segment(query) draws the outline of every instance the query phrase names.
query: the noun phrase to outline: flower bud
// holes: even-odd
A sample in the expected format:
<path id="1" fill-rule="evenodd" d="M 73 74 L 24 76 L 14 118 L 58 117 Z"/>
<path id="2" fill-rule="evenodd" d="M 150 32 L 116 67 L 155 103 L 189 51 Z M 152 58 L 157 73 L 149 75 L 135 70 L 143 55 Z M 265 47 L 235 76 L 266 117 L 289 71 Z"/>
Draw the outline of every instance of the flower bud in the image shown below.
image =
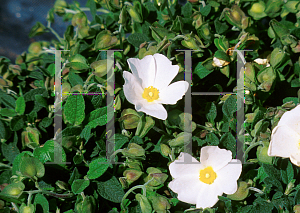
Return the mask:
<path id="1" fill-rule="evenodd" d="M 249 15 L 253 17 L 253 19 L 258 20 L 268 15 L 263 11 L 265 11 L 265 7 L 266 7 L 264 2 L 263 1 L 259 1 L 259 2 L 252 4 L 252 6 L 248 11 Z"/>
<path id="2" fill-rule="evenodd" d="M 110 31 L 106 30 L 105 30 L 101 32 L 96 36 L 95 49 L 108 49 L 118 44 L 119 42 L 117 37 L 111 35 Z"/>
<path id="3" fill-rule="evenodd" d="M 138 23 L 142 23 L 143 21 L 142 11 L 142 7 L 140 3 L 141 2 L 135 1 L 133 2 L 133 6 L 128 6 L 127 10 L 129 14 L 134 21 Z"/>
<path id="4" fill-rule="evenodd" d="M 186 143 L 185 142 L 189 143 L 191 141 L 192 135 L 191 133 L 185 132 L 181 132 L 181 133 L 177 135 L 175 139 L 173 139 L 168 142 L 171 147 L 182 146 Z"/>
<path id="5" fill-rule="evenodd" d="M 152 205 L 155 211 L 161 213 L 166 213 L 169 208 L 170 210 L 171 206 L 167 198 L 163 196 L 158 196 L 152 195 L 154 196 L 150 196 L 149 198 L 152 203 Z"/>
<path id="6" fill-rule="evenodd" d="M 171 42 L 167 39 L 166 35 L 162 41 L 158 43 L 157 47 L 157 51 L 156 52 L 158 53 L 168 48 L 171 44 Z"/>
<path id="7" fill-rule="evenodd" d="M 21 159 L 20 166 L 20 171 L 23 176 L 31 178 L 36 177 L 34 176 L 41 178 L 39 177 L 43 177 L 45 173 L 45 169 L 44 166 L 37 158 L 29 156 L 28 154 L 24 154 Z"/>
<path id="8" fill-rule="evenodd" d="M 193 17 L 193 21 L 192 24 L 195 28 L 196 30 L 203 24 L 202 15 L 199 13 L 194 13 Z"/>
<path id="9" fill-rule="evenodd" d="M 153 54 L 157 53 L 157 47 L 155 46 L 151 46 L 148 48 L 143 47 L 139 49 L 139 59 L 141 59 L 148 55 L 155 55 Z"/>
<path id="10" fill-rule="evenodd" d="M 144 179 L 145 182 L 147 182 L 153 178 L 153 180 L 147 185 L 152 186 L 158 186 L 164 183 L 168 177 L 168 175 L 161 172 L 161 170 L 153 167 L 149 167 L 146 172 L 147 172 L 148 176 L 145 178 Z"/>
<path id="11" fill-rule="evenodd" d="M 289 31 L 287 27 L 283 24 L 274 19 L 273 18 L 270 22 L 270 26 L 271 26 L 275 33 L 279 38 L 283 38 L 285 36 L 289 35 Z"/>
<path id="12" fill-rule="evenodd" d="M 38 42 L 34 42 L 32 43 L 31 43 L 28 49 L 29 54 L 30 53 L 37 54 L 41 51 L 42 51 L 42 48 L 40 43 Z"/>
<path id="13" fill-rule="evenodd" d="M 205 23 L 204 25 L 203 23 L 197 31 L 204 40 L 211 40 L 212 37 L 211 30 L 209 23 Z"/>
<path id="14" fill-rule="evenodd" d="M 24 62 L 23 56 L 21 55 L 19 55 L 16 57 L 15 64 L 20 65 Z"/>
<path id="15" fill-rule="evenodd" d="M 143 195 L 138 193 L 135 197 L 136 199 L 139 203 L 141 208 L 141 212 L 143 213 L 147 213 L 152 212 L 152 208 L 150 203 L 146 196 Z"/>
<path id="16" fill-rule="evenodd" d="M 64 10 L 67 6 L 67 5 L 66 1 L 62 0 L 56 0 L 54 4 L 54 11 L 57 15 L 61 16 L 65 14 L 65 10 Z"/>
<path id="17" fill-rule="evenodd" d="M 62 84 L 62 100 L 64 100 L 70 95 L 67 93 L 70 93 L 71 87 L 72 86 L 68 83 L 66 82 Z"/>
<path id="18" fill-rule="evenodd" d="M 75 208 L 75 212 L 78 213 L 95 213 L 96 211 L 96 204 L 95 200 L 93 196 L 87 196 L 83 199 L 85 200 L 80 199 L 76 201 Z"/>
<path id="19" fill-rule="evenodd" d="M 257 78 L 260 83 L 267 82 L 271 82 L 271 83 L 275 80 L 276 76 L 276 75 L 272 67 L 267 67 L 261 71 L 257 76 Z"/>
<path id="20" fill-rule="evenodd" d="M 127 189 L 129 187 L 128 184 L 127 179 L 124 177 L 120 177 L 119 180 L 121 184 L 123 189 Z"/>
<path id="21" fill-rule="evenodd" d="M 30 127 L 27 127 L 25 131 L 23 131 L 21 137 L 22 135 L 22 141 L 23 149 L 26 146 L 30 148 L 34 149 L 40 145 L 39 142 L 40 133 L 38 129 Z"/>
<path id="22" fill-rule="evenodd" d="M 238 5 L 233 5 L 231 9 L 228 8 L 224 9 L 224 16 L 227 22 L 230 24 L 239 28 L 246 29 L 248 26 L 248 19 L 245 15 L 245 14 L 240 8 Z M 242 23 L 243 21 L 244 23 L 244 24 Z"/>
<path id="23" fill-rule="evenodd" d="M 202 50 L 200 49 L 204 47 L 204 46 L 202 42 L 198 36 L 196 35 L 188 34 L 184 36 L 187 37 L 183 40 L 181 42 L 182 45 L 190 49 L 197 50 Z"/>
<path id="24" fill-rule="evenodd" d="M 233 194 L 231 194 L 227 195 L 228 198 L 232 200 L 240 201 L 245 199 L 248 196 L 249 192 L 248 186 L 247 182 L 241 181 L 238 182 L 238 187 L 237 191 Z"/>
<path id="25" fill-rule="evenodd" d="M 300 9 L 299 1 L 287 1 L 284 5 L 284 7 L 288 12 L 293 13 L 297 13 Z"/>
<path id="26" fill-rule="evenodd" d="M 122 25 L 122 26 L 126 26 L 127 22 L 127 14 L 126 7 L 123 7 L 121 10 L 119 17 L 119 19 L 118 23 Z"/>
<path id="27" fill-rule="evenodd" d="M 143 157 L 145 154 L 145 150 L 139 145 L 135 143 L 129 143 L 128 148 L 126 148 L 122 150 L 122 154 L 126 157 L 134 158 L 139 157 Z"/>
<path id="28" fill-rule="evenodd" d="M 300 213 L 300 204 L 296 205 L 293 207 L 294 213 Z"/>
<path id="29" fill-rule="evenodd" d="M 102 60 L 96 61 L 94 62 L 90 65 L 92 69 L 96 69 L 95 70 L 93 73 L 100 78 L 106 75 L 107 73 L 107 59 Z"/>
<path id="30" fill-rule="evenodd" d="M 125 129 L 133 129 L 137 127 L 141 116 L 134 110 L 132 109 L 124 109 L 121 114 L 119 121 L 121 121 L 122 127 Z"/>
<path id="31" fill-rule="evenodd" d="M 162 155 L 167 156 L 165 157 L 169 156 L 170 153 L 171 155 L 171 150 L 169 146 L 165 144 L 160 144 L 161 151 Z"/>
<path id="32" fill-rule="evenodd" d="M 79 26 L 77 27 L 81 28 L 85 26 L 87 26 L 87 18 L 84 12 L 79 12 L 81 13 L 77 13 L 73 16 L 72 21 L 72 25 L 75 26 Z"/>
<path id="33" fill-rule="evenodd" d="M 33 204 L 29 204 L 27 207 L 25 203 L 21 203 L 23 204 L 20 206 L 19 212 L 22 213 L 34 213 L 35 212 L 35 208 Z"/>
<path id="34" fill-rule="evenodd" d="M 90 35 L 89 32 L 90 27 L 88 26 L 81 26 L 78 31 L 78 38 L 80 38 L 80 39 L 88 37 Z"/>
<path id="35" fill-rule="evenodd" d="M 257 156 L 258 161 L 260 161 L 262 163 L 268 164 L 272 165 L 273 157 L 269 156 L 268 153 L 269 142 L 264 142 L 264 145 L 262 146 L 258 146 L 256 154 Z"/>
<path id="36" fill-rule="evenodd" d="M 18 65 L 9 65 L 9 70 L 13 72 L 13 74 L 18 75 L 22 74 L 21 73 L 21 67 Z"/>
<path id="37" fill-rule="evenodd" d="M 140 178 L 140 177 L 143 173 L 142 171 L 134 169 L 128 169 L 123 172 L 123 176 L 125 176 L 127 181 L 129 185 Z"/>
<path id="38" fill-rule="evenodd" d="M 25 188 L 25 186 L 22 181 L 17 181 L 19 182 L 14 182 L 8 185 L 2 190 L 0 194 L 14 197 L 18 198 L 22 193 Z"/>
<path id="39" fill-rule="evenodd" d="M 74 92 L 78 93 L 82 93 L 83 91 L 83 86 L 79 84 L 75 85 L 75 86 L 71 88 L 70 93 L 74 93 Z"/>
<path id="40" fill-rule="evenodd" d="M 282 8 L 282 6 L 284 2 L 281 0 L 268 0 L 266 4 L 266 7 L 264 11 L 269 17 L 274 18 L 279 15 Z"/>

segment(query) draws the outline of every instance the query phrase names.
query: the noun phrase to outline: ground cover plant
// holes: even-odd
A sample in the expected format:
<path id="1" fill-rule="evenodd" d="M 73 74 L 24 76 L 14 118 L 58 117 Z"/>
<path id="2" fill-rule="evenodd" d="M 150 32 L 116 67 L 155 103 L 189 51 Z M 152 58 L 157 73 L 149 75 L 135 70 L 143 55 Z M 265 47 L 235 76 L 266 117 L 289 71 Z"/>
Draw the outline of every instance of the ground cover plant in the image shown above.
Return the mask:
<path id="1" fill-rule="evenodd" d="M 180 2 L 176 0 L 126 1 L 89 0 L 86 5 L 56 0 L 54 6 L 48 13 L 45 23 L 38 22 L 32 27 L 29 37 L 36 38 L 43 33 L 53 33 L 57 39 L 50 41 L 35 41 L 14 61 L 0 56 L 0 137 L 1 141 L 0 168 L 0 212 L 40 213 L 45 212 L 79 213 L 106 212 L 112 213 L 217 212 L 300 212 L 300 180 L 299 176 L 300 156 L 300 75 L 300 1 L 286 0 L 216 0 Z M 70 24 L 63 35 L 58 35 L 50 25 L 59 17 Z"/>

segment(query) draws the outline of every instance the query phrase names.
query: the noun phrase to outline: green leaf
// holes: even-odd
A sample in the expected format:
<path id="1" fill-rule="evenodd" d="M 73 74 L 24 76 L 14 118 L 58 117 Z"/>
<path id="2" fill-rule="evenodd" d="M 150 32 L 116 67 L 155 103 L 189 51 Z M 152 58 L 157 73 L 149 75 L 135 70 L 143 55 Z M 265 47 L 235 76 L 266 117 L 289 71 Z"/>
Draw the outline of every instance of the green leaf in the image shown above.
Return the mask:
<path id="1" fill-rule="evenodd" d="M 26 105 L 25 106 L 25 101 L 23 96 L 20 96 L 16 101 L 16 105 L 15 110 L 18 114 L 22 115 L 24 114 Z"/>
<path id="2" fill-rule="evenodd" d="M 204 16 L 208 16 L 209 12 L 210 14 L 211 9 L 211 5 L 207 4 L 209 5 L 205 5 L 207 6 L 201 8 L 200 11 L 200 13 Z"/>
<path id="3" fill-rule="evenodd" d="M 45 99 L 40 95 L 35 95 L 35 98 L 38 104 L 43 107 L 47 109 L 48 109 L 48 107 L 47 100 Z"/>
<path id="4" fill-rule="evenodd" d="M 127 143 L 129 141 L 128 137 L 125 136 L 121 134 L 118 133 L 114 135 L 115 139 L 115 151 L 123 147 L 123 145 Z M 132 138 L 137 137 L 139 136 L 135 136 Z"/>
<path id="5" fill-rule="evenodd" d="M 143 42 L 148 41 L 149 41 L 148 37 L 144 34 L 140 33 L 134 33 L 130 35 L 127 39 L 129 43 L 136 47 L 139 47 Z"/>
<path id="6" fill-rule="evenodd" d="M 294 198 L 294 204 L 296 205 L 300 204 L 300 189 L 298 189 Z"/>
<path id="7" fill-rule="evenodd" d="M 291 87 L 300 87 L 300 82 L 299 78 L 295 78 L 297 79 L 293 79 L 291 82 Z"/>
<path id="8" fill-rule="evenodd" d="M 93 20 L 95 20 L 96 13 L 97 11 L 95 10 L 97 10 L 95 1 L 93 0 L 88 0 L 89 7 L 92 15 L 93 16 Z"/>
<path id="9" fill-rule="evenodd" d="M 0 115 L 7 117 L 14 117 L 16 114 L 15 110 L 13 109 L 2 108 L 1 110 L 0 108 Z"/>
<path id="10" fill-rule="evenodd" d="M 46 199 L 44 195 L 40 194 L 36 194 L 34 200 L 34 204 L 36 209 L 36 213 L 37 212 L 49 213 L 49 203 L 47 199 Z"/>
<path id="11" fill-rule="evenodd" d="M 86 126 L 85 127 L 80 134 L 80 137 L 85 139 L 87 143 L 87 141 L 91 138 L 91 127 L 88 125 Z"/>
<path id="12" fill-rule="evenodd" d="M 99 109 L 97 109 L 95 110 L 90 113 L 89 121 L 88 125 L 92 128 L 94 128 L 98 126 L 102 126 L 106 124 L 107 122 L 111 120 L 114 114 L 113 110 L 107 117 L 107 107 L 103 107 Z"/>
<path id="13" fill-rule="evenodd" d="M 71 189 L 74 194 L 79 194 L 86 188 L 90 185 L 90 181 L 88 180 L 82 179 L 78 179 L 74 181 L 71 186 Z"/>
<path id="14" fill-rule="evenodd" d="M 113 176 L 108 180 L 103 182 L 101 181 L 97 182 L 97 190 L 100 195 L 104 198 L 115 203 L 120 203 L 122 199 L 125 194 L 120 183 L 115 176 Z"/>
<path id="15" fill-rule="evenodd" d="M 0 119 L 0 138 L 5 139 L 7 135 L 7 132 L 4 124 Z"/>
<path id="16" fill-rule="evenodd" d="M 23 128 L 25 125 L 23 117 L 19 116 L 14 117 L 11 121 L 10 126 L 10 127 L 12 131 L 17 131 Z"/>
<path id="17" fill-rule="evenodd" d="M 106 158 L 100 158 L 93 160 L 89 165 L 89 171 L 87 173 L 89 179 L 95 179 L 99 177 L 104 174 L 107 169 L 108 169 L 109 165 Z"/>
<path id="18" fill-rule="evenodd" d="M 2 143 L 1 146 L 1 150 L 4 157 L 11 163 L 13 163 L 14 160 L 17 155 L 21 153 L 20 152 L 17 146 L 17 141 L 13 142 L 8 143 L 10 144 Z"/>
<path id="19" fill-rule="evenodd" d="M 219 34 L 219 35 L 225 32 L 229 27 L 226 23 L 223 23 L 221 22 L 217 19 L 215 19 L 214 23 L 217 34 Z"/>
<path id="20" fill-rule="evenodd" d="M 202 64 L 202 62 L 199 62 L 195 68 L 194 73 L 194 74 L 198 75 L 200 79 L 202 79 L 206 77 L 208 75 L 213 72 L 213 70 L 209 70 L 205 68 Z"/>
<path id="21" fill-rule="evenodd" d="M 65 105 L 64 112 L 65 117 L 66 121 L 76 126 L 80 125 L 83 121 L 85 117 L 85 104 L 84 99 L 82 95 L 72 95 L 70 96 L 69 96 Z"/>
<path id="22" fill-rule="evenodd" d="M 228 133 L 223 134 L 220 140 L 221 143 L 226 149 L 231 151 L 232 153 L 232 157 L 235 158 L 236 152 L 236 139 L 230 132 L 226 132 Z"/>
<path id="23" fill-rule="evenodd" d="M 77 168 L 76 166 L 73 170 L 73 172 L 72 172 L 69 180 L 68 181 L 68 182 L 70 185 L 75 181 L 73 180 L 79 179 L 81 175 L 79 173 Z"/>
<path id="24" fill-rule="evenodd" d="M 11 109 L 15 109 L 16 105 L 16 100 L 14 99 L 15 98 L 7 94 L 1 90 L 0 91 L 0 105 L 1 103 L 3 104 L 7 107 Z"/>
<path id="25" fill-rule="evenodd" d="M 155 121 L 149 116 L 146 116 L 146 117 L 143 115 L 138 124 L 135 135 L 140 136 L 142 139 L 150 130 L 155 125 Z"/>
<path id="26" fill-rule="evenodd" d="M 283 99 L 283 104 L 288 102 L 293 101 L 293 102 L 296 106 L 298 103 L 298 98 L 296 97 L 287 97 Z"/>
<path id="27" fill-rule="evenodd" d="M 17 171 L 20 171 L 20 165 L 22 158 L 25 154 L 27 154 L 31 156 L 33 156 L 33 153 L 29 151 L 25 151 L 21 152 L 19 155 L 18 154 L 15 158 L 13 162 L 12 173 L 12 175 L 17 175 Z"/>
<path id="28" fill-rule="evenodd" d="M 211 123 L 214 123 L 214 121 L 217 115 L 217 111 L 216 106 L 214 103 L 215 102 L 210 102 L 212 103 L 208 103 L 211 105 L 207 105 L 207 106 L 209 110 L 207 114 L 206 115 L 207 120 Z"/>
<path id="29" fill-rule="evenodd" d="M 181 8 L 181 14 L 186 18 L 190 18 L 192 15 L 192 4 L 188 2 Z"/>
<path id="30" fill-rule="evenodd" d="M 36 89 L 30 90 L 30 91 L 24 94 L 24 98 L 25 102 L 31 101 L 35 101 L 35 95 L 41 95 L 43 97 L 48 97 L 48 93 L 46 89 L 42 88 L 38 88 Z"/>
<path id="31" fill-rule="evenodd" d="M 69 76 L 69 81 L 72 87 L 77 86 L 75 85 L 79 85 L 78 84 L 83 86 L 84 83 L 83 82 L 82 78 L 77 74 L 73 72 L 70 72 L 68 78 Z"/>
<path id="32" fill-rule="evenodd" d="M 206 142 L 207 141 L 209 145 L 216 146 L 219 144 L 219 138 L 213 133 L 209 133 L 206 138 Z"/>
<path id="33" fill-rule="evenodd" d="M 222 107 L 222 110 L 225 116 L 229 119 L 233 117 L 233 113 L 237 110 L 237 101 L 234 95 L 230 95 L 226 100 Z"/>
<path id="34" fill-rule="evenodd" d="M 39 35 L 44 33 L 46 28 L 42 23 L 38 22 L 36 22 L 36 24 L 32 27 L 28 36 L 31 38 L 31 37 L 35 37 L 33 36 Z"/>
<path id="35" fill-rule="evenodd" d="M 280 171 L 273 166 L 274 165 L 262 164 L 262 166 L 264 170 L 269 177 L 272 177 L 278 180 L 281 178 Z"/>
<path id="36" fill-rule="evenodd" d="M 60 144 L 53 140 L 48 140 L 44 145 L 43 147 L 37 147 L 34 151 L 33 153 L 35 157 L 37 157 L 43 164 L 48 161 L 49 162 L 54 162 L 62 166 L 65 166 L 64 162 L 66 162 L 66 156 L 65 152 L 61 146 Z M 60 156 L 56 155 L 54 155 L 54 151 L 57 154 L 61 154 Z"/>
<path id="37" fill-rule="evenodd" d="M 50 126 L 52 124 L 53 120 L 53 119 L 48 117 L 44 117 L 40 123 L 39 124 L 39 128 L 43 130 L 45 132 L 47 131 L 43 128 L 46 128 Z"/>
<path id="38" fill-rule="evenodd" d="M 288 161 L 287 170 L 288 183 L 289 183 L 293 180 L 294 176 L 294 173 L 293 166 L 290 161 Z"/>

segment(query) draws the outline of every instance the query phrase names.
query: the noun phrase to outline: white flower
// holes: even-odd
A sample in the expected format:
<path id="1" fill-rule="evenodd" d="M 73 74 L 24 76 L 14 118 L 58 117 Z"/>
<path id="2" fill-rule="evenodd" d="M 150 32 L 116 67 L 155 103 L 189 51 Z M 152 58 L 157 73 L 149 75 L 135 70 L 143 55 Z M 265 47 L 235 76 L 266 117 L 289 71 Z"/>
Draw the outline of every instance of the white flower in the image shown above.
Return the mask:
<path id="1" fill-rule="evenodd" d="M 129 102 L 135 105 L 135 109 L 157 118 L 164 120 L 167 118 L 167 112 L 161 104 L 176 104 L 178 100 L 180 100 L 186 92 L 189 86 L 188 82 L 184 81 L 180 81 L 170 84 L 177 74 L 179 69 L 179 65 L 172 65 L 171 61 L 165 56 L 161 54 L 147 55 L 143 59 L 131 58 L 127 60 L 132 73 L 125 71 L 122 73 L 125 80 L 125 83 L 123 87 L 125 96 Z"/>
<path id="2" fill-rule="evenodd" d="M 219 59 L 215 57 L 214 56 L 212 65 L 216 67 L 222 67 L 227 65 L 229 63 L 224 60 L 220 59 Z"/>
<path id="3" fill-rule="evenodd" d="M 237 190 L 237 182 L 242 170 L 242 165 L 240 160 L 232 159 L 232 152 L 228 150 L 222 149 L 216 146 L 206 146 L 201 149 L 200 159 L 200 163 L 188 153 L 181 153 L 177 160 L 176 160 L 169 165 L 170 174 L 174 178 L 168 185 L 170 189 L 178 194 L 178 199 L 184 202 L 192 204 L 196 204 L 196 208 L 205 208 L 214 206 L 218 200 L 218 196 L 220 196 L 224 193 L 229 194 L 234 194 Z M 187 162 L 185 163 L 177 163 L 179 162 Z"/>
<path id="4" fill-rule="evenodd" d="M 281 118 L 277 125 L 272 131 L 271 139 L 268 151 L 268 156 L 276 156 L 286 158 L 290 158 L 291 162 L 296 165 L 300 167 L 300 105 L 289 111 L 284 113 Z"/>
<path id="5" fill-rule="evenodd" d="M 268 59 L 264 59 L 258 58 L 253 61 L 260 65 L 266 65 L 266 67 L 269 67 L 271 65 L 268 63 Z"/>

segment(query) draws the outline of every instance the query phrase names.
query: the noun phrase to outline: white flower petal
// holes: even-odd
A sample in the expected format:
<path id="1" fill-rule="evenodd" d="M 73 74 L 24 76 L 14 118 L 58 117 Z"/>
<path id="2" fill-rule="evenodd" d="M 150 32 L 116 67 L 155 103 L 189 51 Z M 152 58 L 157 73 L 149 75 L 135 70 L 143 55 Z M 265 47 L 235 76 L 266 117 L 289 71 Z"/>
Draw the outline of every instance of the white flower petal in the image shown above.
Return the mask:
<path id="1" fill-rule="evenodd" d="M 160 90 L 159 96 L 158 103 L 167 104 L 176 104 L 178 100 L 182 99 L 183 95 L 185 94 L 188 89 L 189 85 L 187 81 L 179 81 L 174 83 L 173 83 L 161 91 Z"/>
<path id="2" fill-rule="evenodd" d="M 268 59 L 264 59 L 258 58 L 253 61 L 257 63 L 257 64 L 264 65 L 268 63 Z"/>
<path id="3" fill-rule="evenodd" d="M 292 154 L 290 157 L 290 161 L 295 165 L 299 167 L 300 167 L 300 153 L 294 153 L 296 154 Z"/>
<path id="4" fill-rule="evenodd" d="M 201 149 L 200 160 L 200 161 L 205 167 L 210 166 L 212 167 L 215 172 L 227 165 L 232 159 L 232 152 L 228 150 L 224 149 L 221 149 L 217 146 L 206 146 Z"/>
<path id="5" fill-rule="evenodd" d="M 123 73 L 123 78 L 125 79 L 125 83 L 123 86 L 124 94 L 126 98 L 130 103 L 135 104 L 141 99 L 142 99 L 142 96 L 143 90 L 139 82 L 134 75 L 129 72 L 125 71 Z"/>
<path id="6" fill-rule="evenodd" d="M 202 187 L 200 192 L 198 192 L 196 207 L 197 208 L 203 208 L 203 209 L 214 206 L 218 201 L 218 196 L 221 196 L 223 193 L 222 189 L 216 184 L 207 185 L 209 184 L 204 184 L 204 187 Z M 226 184 L 225 182 L 224 184 Z"/>
<path id="7" fill-rule="evenodd" d="M 199 178 L 201 168 L 201 163 L 195 158 L 190 155 L 190 154 L 181 152 L 180 156 L 179 154 L 178 160 L 176 160 L 169 165 L 169 169 L 170 173 L 173 178 L 178 178 L 186 175 L 190 176 L 193 175 L 198 177 Z"/>
<path id="8" fill-rule="evenodd" d="M 155 78 L 154 87 L 158 89 L 158 90 L 162 90 L 166 88 L 168 86 L 178 73 L 179 69 L 179 66 L 177 65 L 172 65 L 171 61 L 165 56 L 157 53 L 158 54 L 154 54 L 153 56 L 155 60 L 156 68 L 156 74 Z"/>
<path id="9" fill-rule="evenodd" d="M 282 116 L 279 122 L 278 121 L 278 126 L 285 125 L 289 126 L 290 127 L 298 133 L 300 134 L 300 105 L 299 105 L 290 111 L 285 112 Z"/>
<path id="10" fill-rule="evenodd" d="M 197 176 L 182 176 L 171 181 L 168 186 L 171 190 L 178 194 L 178 196 L 177 198 L 181 201 L 192 204 L 196 204 L 197 202 L 197 195 L 198 195 L 200 191 L 204 189 L 206 184 L 202 183 Z"/>
<path id="11" fill-rule="evenodd" d="M 300 135 L 291 128 L 285 125 L 281 125 L 283 126 L 277 126 L 273 129 L 271 137 L 271 139 L 268 151 L 268 155 L 271 156 L 277 156 L 285 158 L 292 156 L 290 155 L 299 151 L 298 146 L 300 142 Z"/>
<path id="12" fill-rule="evenodd" d="M 161 104 L 157 103 L 150 103 L 146 101 L 148 100 L 142 99 L 136 103 L 135 108 L 137 111 L 141 111 L 153 117 L 155 117 L 162 120 L 166 120 L 168 115 L 166 110 Z"/>
<path id="13" fill-rule="evenodd" d="M 238 180 L 242 170 L 242 165 L 240 160 L 234 159 L 233 159 L 224 167 L 218 171 L 215 173 L 217 173 L 217 177 L 215 180 L 216 184 L 219 185 L 219 186 L 224 193 L 228 194 L 232 194 L 236 192 L 237 190 L 237 180 Z"/>
<path id="14" fill-rule="evenodd" d="M 220 67 L 224 67 L 222 66 L 226 63 L 223 63 L 226 61 L 216 58 L 215 56 L 213 59 L 213 64 L 214 62 L 215 66 Z"/>
<path id="15" fill-rule="evenodd" d="M 134 76 L 138 78 L 142 85 L 143 89 L 154 85 L 154 83 L 156 72 L 155 61 L 153 56 L 151 55 L 147 55 L 149 56 L 146 56 L 142 59 L 141 60 L 136 58 L 131 58 L 127 60 L 129 66 Z"/>

